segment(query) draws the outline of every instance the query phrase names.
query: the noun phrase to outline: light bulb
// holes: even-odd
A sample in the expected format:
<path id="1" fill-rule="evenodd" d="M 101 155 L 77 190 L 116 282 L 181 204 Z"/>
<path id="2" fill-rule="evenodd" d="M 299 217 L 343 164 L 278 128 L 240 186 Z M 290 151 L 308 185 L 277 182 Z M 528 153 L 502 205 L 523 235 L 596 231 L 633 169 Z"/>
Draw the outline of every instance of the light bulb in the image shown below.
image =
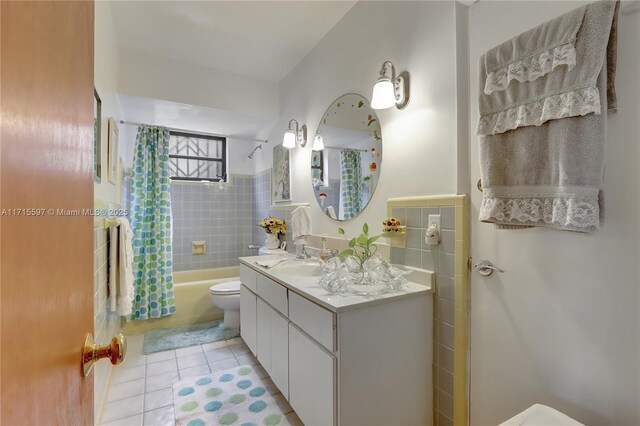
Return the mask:
<path id="1" fill-rule="evenodd" d="M 290 149 L 295 148 L 296 142 L 296 136 L 294 131 L 290 129 L 285 132 L 283 140 L 283 146 Z"/>
<path id="2" fill-rule="evenodd" d="M 396 99 L 394 86 L 392 82 L 387 77 L 383 77 L 378 80 L 374 86 L 373 91 L 371 105 L 372 109 L 386 109 L 396 105 Z"/>
<path id="3" fill-rule="evenodd" d="M 314 140 L 312 148 L 312 150 L 317 151 L 322 151 L 324 148 L 324 144 L 322 136 L 318 134 L 316 134 Z"/>

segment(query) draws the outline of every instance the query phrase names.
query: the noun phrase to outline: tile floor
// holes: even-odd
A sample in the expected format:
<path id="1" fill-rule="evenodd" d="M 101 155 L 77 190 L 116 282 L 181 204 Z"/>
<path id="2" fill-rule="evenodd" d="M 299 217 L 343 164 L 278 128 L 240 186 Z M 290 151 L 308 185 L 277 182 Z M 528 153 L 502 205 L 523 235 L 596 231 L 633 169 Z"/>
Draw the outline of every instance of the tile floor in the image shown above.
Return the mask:
<path id="1" fill-rule="evenodd" d="M 144 335 L 127 336 L 127 354 L 124 362 L 114 370 L 101 419 L 102 425 L 151 426 L 175 425 L 172 388 L 173 384 L 186 378 L 223 370 L 244 364 L 253 365 L 255 370 L 292 425 L 303 425 L 291 407 L 241 338 L 234 339 L 172 350 L 146 355 L 141 354 Z"/>

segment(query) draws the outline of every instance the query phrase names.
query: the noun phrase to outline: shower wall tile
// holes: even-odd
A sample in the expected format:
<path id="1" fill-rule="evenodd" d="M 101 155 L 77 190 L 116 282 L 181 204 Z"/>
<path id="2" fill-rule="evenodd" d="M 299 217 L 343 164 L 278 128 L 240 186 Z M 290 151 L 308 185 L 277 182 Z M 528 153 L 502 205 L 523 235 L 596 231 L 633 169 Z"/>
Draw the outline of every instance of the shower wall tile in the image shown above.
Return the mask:
<path id="1" fill-rule="evenodd" d="M 339 217 L 340 213 L 340 179 L 329 179 L 329 186 L 325 190 L 327 197 L 325 201 L 325 206 L 333 206 L 336 216 Z"/>
<path id="2" fill-rule="evenodd" d="M 173 224 L 173 271 L 179 271 L 225 267 L 238 265 L 237 258 L 252 254 L 248 248 L 252 241 L 253 209 L 253 177 L 249 176 L 231 175 L 228 183 L 221 190 L 217 183 L 212 184 L 173 182 L 171 188 Z M 192 254 L 192 241 L 205 241 L 206 253 L 196 255 Z"/>
<path id="3" fill-rule="evenodd" d="M 238 265 L 237 257 L 257 255 L 257 250 L 248 249 L 249 245 L 263 245 L 266 233 L 256 224 L 262 219 L 268 216 L 277 216 L 289 222 L 292 209 L 286 207 L 280 208 L 271 205 L 271 171 L 267 170 L 255 176 L 232 175 L 228 184 L 221 190 L 217 184 L 204 184 L 200 182 L 188 183 L 173 183 L 171 188 L 173 224 L 173 271 L 217 268 Z M 206 253 L 202 255 L 192 255 L 192 241 L 205 241 Z M 293 250 L 289 232 L 286 237 L 289 246 L 289 250 Z"/>

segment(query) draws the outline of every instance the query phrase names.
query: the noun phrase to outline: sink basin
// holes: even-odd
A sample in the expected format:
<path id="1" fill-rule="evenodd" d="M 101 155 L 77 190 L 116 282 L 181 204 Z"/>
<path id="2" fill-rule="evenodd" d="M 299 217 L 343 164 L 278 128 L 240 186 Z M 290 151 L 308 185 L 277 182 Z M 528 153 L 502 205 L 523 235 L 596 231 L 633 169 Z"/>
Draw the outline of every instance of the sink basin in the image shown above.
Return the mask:
<path id="1" fill-rule="evenodd" d="M 275 273 L 301 277 L 320 277 L 322 274 L 320 261 L 309 260 L 288 260 L 272 268 Z"/>

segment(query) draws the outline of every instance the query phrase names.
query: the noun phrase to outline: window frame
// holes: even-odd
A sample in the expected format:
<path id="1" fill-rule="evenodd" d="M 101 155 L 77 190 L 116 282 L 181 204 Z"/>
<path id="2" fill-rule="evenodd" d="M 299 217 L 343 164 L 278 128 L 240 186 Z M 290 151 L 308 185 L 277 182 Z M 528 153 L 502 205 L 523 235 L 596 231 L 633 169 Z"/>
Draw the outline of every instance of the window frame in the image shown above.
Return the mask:
<path id="1" fill-rule="evenodd" d="M 221 158 L 175 154 L 169 154 L 169 158 L 192 160 L 199 160 L 217 162 L 221 163 L 221 167 L 222 175 L 218 177 L 214 178 L 186 177 L 174 176 L 170 176 L 170 181 L 199 182 L 197 181 L 215 182 L 226 181 L 227 173 L 227 138 L 225 137 L 203 134 L 194 132 L 174 131 L 169 130 L 170 136 L 177 136 L 213 140 L 222 142 L 222 153 Z"/>

